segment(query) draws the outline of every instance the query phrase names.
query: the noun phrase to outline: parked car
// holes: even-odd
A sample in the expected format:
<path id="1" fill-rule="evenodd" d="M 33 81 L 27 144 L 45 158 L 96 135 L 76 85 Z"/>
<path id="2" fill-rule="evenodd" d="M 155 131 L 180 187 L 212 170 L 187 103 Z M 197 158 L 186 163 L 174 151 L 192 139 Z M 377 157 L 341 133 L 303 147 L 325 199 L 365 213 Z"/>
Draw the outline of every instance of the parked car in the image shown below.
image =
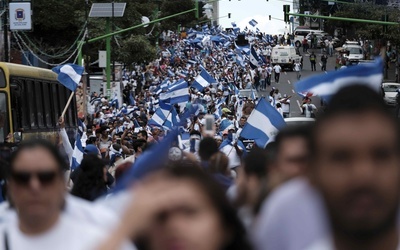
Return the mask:
<path id="1" fill-rule="evenodd" d="M 390 82 L 384 82 L 386 83 L 382 83 L 382 88 L 384 92 L 384 99 L 385 103 L 389 106 L 396 106 L 397 103 L 396 98 L 398 91 L 397 91 L 400 87 L 400 83 Z"/>

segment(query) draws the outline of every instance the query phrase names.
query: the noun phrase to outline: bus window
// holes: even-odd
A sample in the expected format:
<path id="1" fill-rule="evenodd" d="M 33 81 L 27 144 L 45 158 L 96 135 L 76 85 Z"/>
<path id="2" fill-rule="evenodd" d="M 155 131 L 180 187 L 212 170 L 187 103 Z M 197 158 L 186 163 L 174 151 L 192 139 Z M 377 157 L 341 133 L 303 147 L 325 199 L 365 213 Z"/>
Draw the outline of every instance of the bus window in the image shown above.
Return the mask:
<path id="1" fill-rule="evenodd" d="M 60 114 L 61 116 L 60 106 L 58 100 L 57 84 L 52 83 L 51 86 L 51 106 L 53 109 L 52 113 L 53 113 L 54 116 L 53 117 L 54 121 L 58 121 Z"/>
<path id="2" fill-rule="evenodd" d="M 5 139 L 9 132 L 9 128 L 8 124 L 9 124 L 8 120 L 7 107 L 7 98 L 5 93 L 1 92 L 0 93 L 0 142 L 4 142 Z"/>
<path id="3" fill-rule="evenodd" d="M 36 106 L 36 110 L 38 125 L 41 129 L 42 128 L 44 127 L 44 117 L 43 102 L 42 89 L 41 87 L 42 83 L 37 81 L 38 82 L 35 82 Z"/>
<path id="4" fill-rule="evenodd" d="M 44 111 L 45 123 L 46 127 L 50 128 L 54 127 L 55 123 L 54 125 L 52 121 L 51 101 L 51 97 L 49 87 L 50 87 L 49 83 L 45 82 L 44 81 L 42 86 L 43 90 L 43 103 Z"/>
<path id="5" fill-rule="evenodd" d="M 35 94 L 35 90 L 33 81 L 29 80 L 28 79 L 25 83 L 26 89 L 25 87 L 26 100 L 28 100 L 29 106 L 30 120 L 29 118 L 31 128 L 35 128 L 37 127 L 36 110 L 36 106 L 35 99 L 37 98 Z"/>
<path id="6" fill-rule="evenodd" d="M 65 97 L 66 88 L 63 86 L 59 84 L 57 84 L 58 93 L 57 95 L 59 103 L 60 111 L 60 116 L 66 104 L 67 100 Z M 65 122 L 67 126 L 67 121 L 65 117 Z"/>
<path id="7" fill-rule="evenodd" d="M 22 128 L 23 128 L 22 119 L 22 110 L 23 110 L 21 106 L 23 101 L 21 100 L 23 100 L 21 95 L 23 94 L 22 89 L 22 84 L 17 81 L 12 81 L 10 84 L 10 97 L 12 121 L 13 127 L 13 131 L 17 132 L 18 131 Z"/>
<path id="8" fill-rule="evenodd" d="M 6 81 L 4 73 L 4 72 L 0 67 L 0 88 L 2 88 L 6 87 Z"/>

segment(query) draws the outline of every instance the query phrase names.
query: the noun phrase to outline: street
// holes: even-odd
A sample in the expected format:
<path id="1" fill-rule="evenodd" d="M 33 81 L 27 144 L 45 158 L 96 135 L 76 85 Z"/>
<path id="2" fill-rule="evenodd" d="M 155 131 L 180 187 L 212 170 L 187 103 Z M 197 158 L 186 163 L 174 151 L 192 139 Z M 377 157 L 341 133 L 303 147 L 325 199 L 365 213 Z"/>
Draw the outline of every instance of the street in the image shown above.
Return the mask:
<path id="1" fill-rule="evenodd" d="M 288 96 L 292 96 L 290 99 L 291 104 L 290 109 L 290 117 L 298 117 L 303 116 L 300 107 L 302 101 L 302 97 L 294 91 L 294 86 L 297 81 L 296 72 L 290 71 L 283 71 L 280 76 L 279 83 L 275 83 L 272 79 L 272 83 L 270 87 L 267 87 L 267 91 L 260 91 L 259 94 L 262 97 L 266 97 L 269 93 L 272 88 L 273 87 L 277 88 L 282 95 L 287 94 Z M 303 59 L 303 68 L 301 72 L 301 79 L 308 77 L 315 74 L 322 74 L 320 60 L 322 54 L 320 49 L 316 49 L 314 50 L 309 50 L 309 52 L 313 51 L 317 56 L 317 71 L 311 71 L 311 65 L 309 59 L 309 53 L 302 53 Z M 327 71 L 335 70 L 335 56 L 331 56 L 333 57 L 328 57 Z M 321 107 L 320 98 L 316 96 L 312 96 L 312 103 L 316 105 L 317 109 Z M 274 76 L 271 77 L 274 79 Z"/>

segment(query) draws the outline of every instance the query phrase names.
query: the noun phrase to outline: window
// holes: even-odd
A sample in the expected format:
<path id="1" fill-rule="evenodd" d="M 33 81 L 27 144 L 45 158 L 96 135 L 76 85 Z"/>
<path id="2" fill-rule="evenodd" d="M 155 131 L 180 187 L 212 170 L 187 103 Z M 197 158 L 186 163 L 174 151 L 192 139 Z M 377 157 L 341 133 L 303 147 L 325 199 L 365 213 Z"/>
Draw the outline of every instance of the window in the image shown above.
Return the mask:
<path id="1" fill-rule="evenodd" d="M 45 123 L 46 127 L 51 128 L 55 126 L 55 125 L 52 121 L 51 101 L 50 89 L 50 84 L 46 82 L 43 82 L 42 86 L 43 92 L 43 101 L 44 113 Z"/>
<path id="2" fill-rule="evenodd" d="M 36 82 L 35 83 L 35 96 L 36 106 L 36 110 L 38 125 L 41 128 L 45 127 L 44 126 L 44 114 L 43 103 L 42 84 L 42 83 L 38 81 Z"/>
<path id="3" fill-rule="evenodd" d="M 58 92 L 57 88 L 59 84 L 57 83 L 52 83 L 51 86 L 51 103 L 53 118 L 54 121 L 58 121 L 59 118 L 61 113 L 60 109 Z"/>
<path id="4" fill-rule="evenodd" d="M 2 88 L 6 87 L 6 80 L 4 72 L 1 68 L 0 71 L 0 88 Z"/>
<path id="5" fill-rule="evenodd" d="M 6 93 L 2 92 L 0 92 L 0 142 L 4 142 L 5 139 L 9 132 L 9 122 L 8 115 L 7 102 L 7 98 Z"/>
<path id="6" fill-rule="evenodd" d="M 30 127 L 33 128 L 37 128 L 38 122 L 37 124 L 36 111 L 36 104 L 35 99 L 37 98 L 35 94 L 34 82 L 32 80 L 29 80 L 25 81 L 25 96 L 28 103 L 29 108 L 29 112 L 30 116 L 29 115 Z"/>

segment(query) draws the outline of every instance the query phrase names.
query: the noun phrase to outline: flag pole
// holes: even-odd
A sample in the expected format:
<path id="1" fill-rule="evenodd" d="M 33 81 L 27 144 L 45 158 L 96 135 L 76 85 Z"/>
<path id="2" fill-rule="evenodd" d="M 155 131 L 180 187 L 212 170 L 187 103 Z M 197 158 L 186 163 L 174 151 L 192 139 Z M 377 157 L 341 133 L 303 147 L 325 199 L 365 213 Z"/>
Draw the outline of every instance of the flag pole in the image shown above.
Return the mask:
<path id="1" fill-rule="evenodd" d="M 61 117 L 64 117 L 67 110 L 75 94 L 75 92 L 71 92 L 71 94 L 67 102 L 63 111 L 61 115 Z"/>
<path id="2" fill-rule="evenodd" d="M 171 106 L 171 107 L 168 114 L 167 114 L 166 118 L 163 122 L 162 126 L 164 126 L 165 122 L 169 119 L 168 118 L 171 113 L 173 108 L 175 107 L 173 106 Z"/>

